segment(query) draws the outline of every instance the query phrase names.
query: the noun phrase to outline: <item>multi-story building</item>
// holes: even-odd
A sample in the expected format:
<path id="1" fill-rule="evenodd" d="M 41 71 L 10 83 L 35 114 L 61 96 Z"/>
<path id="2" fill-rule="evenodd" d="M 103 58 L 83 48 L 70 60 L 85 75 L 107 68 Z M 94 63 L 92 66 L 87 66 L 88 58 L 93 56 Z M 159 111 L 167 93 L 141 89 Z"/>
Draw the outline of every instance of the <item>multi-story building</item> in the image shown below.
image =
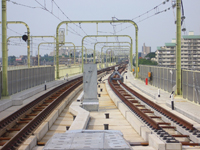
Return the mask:
<path id="1" fill-rule="evenodd" d="M 183 35 L 181 41 L 181 67 L 187 69 L 191 69 L 200 70 L 200 35 L 194 35 L 194 32 L 189 32 L 189 35 Z M 156 56 L 156 60 L 157 58 L 158 65 L 165 67 L 176 67 L 176 39 L 172 39 L 172 42 L 170 43 L 165 43 L 165 46 L 157 47 Z"/>
<path id="2" fill-rule="evenodd" d="M 149 54 L 151 51 L 151 47 L 147 46 L 145 46 L 145 42 L 142 47 L 142 56 L 140 56 L 144 58 L 147 54 Z"/>

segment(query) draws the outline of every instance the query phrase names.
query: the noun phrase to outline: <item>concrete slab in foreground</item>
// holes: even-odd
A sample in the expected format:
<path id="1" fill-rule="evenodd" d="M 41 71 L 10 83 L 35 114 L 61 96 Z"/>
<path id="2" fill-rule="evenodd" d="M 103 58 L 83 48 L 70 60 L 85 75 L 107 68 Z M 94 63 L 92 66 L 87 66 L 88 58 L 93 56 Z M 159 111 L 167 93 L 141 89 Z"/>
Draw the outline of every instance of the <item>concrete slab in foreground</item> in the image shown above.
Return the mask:
<path id="1" fill-rule="evenodd" d="M 130 150 L 132 149 L 130 146 L 122 136 L 122 132 L 121 134 L 120 131 L 104 131 L 86 130 L 80 130 L 76 131 L 71 131 L 73 132 L 67 131 L 66 133 L 62 134 L 55 134 L 48 142 L 44 148 L 44 150 L 59 150 L 63 149 L 68 150 L 83 150 L 87 149 L 104 150 L 111 150 L 109 149 L 116 150 Z"/>

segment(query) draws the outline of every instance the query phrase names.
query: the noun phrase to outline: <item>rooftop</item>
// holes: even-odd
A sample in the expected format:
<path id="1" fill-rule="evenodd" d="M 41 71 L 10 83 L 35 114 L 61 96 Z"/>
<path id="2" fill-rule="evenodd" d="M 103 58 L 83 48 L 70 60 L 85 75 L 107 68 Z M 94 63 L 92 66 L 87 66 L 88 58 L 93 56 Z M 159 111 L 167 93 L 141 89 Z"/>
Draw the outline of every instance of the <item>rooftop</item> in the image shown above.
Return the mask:
<path id="1" fill-rule="evenodd" d="M 186 39 L 200 39 L 200 35 L 183 35 L 183 38 Z"/>
<path id="2" fill-rule="evenodd" d="M 176 43 L 165 43 L 165 46 L 169 46 L 168 47 L 170 46 L 172 47 L 176 46 Z"/>

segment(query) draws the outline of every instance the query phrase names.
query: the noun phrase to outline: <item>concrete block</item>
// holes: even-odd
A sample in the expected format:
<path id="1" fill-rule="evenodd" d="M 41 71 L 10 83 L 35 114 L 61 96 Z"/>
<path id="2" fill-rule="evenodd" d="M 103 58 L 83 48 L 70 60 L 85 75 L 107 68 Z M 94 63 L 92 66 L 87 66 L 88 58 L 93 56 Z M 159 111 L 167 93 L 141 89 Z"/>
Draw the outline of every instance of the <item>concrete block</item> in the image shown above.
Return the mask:
<path id="1" fill-rule="evenodd" d="M 122 135 L 117 133 L 118 132 L 96 131 L 89 131 L 89 132 L 86 130 L 82 131 L 82 130 L 74 131 L 67 131 L 66 133 L 58 134 L 54 134 L 54 136 L 50 139 L 46 145 L 45 144 L 44 150 L 51 150 L 49 149 L 56 150 L 84 150 L 88 149 L 93 150 L 130 150 L 131 148 L 129 144 L 125 141 Z"/>
<path id="2" fill-rule="evenodd" d="M 99 109 L 99 102 L 84 102 L 84 100 L 82 105 L 85 110 L 90 111 L 98 111 Z"/>
<path id="3" fill-rule="evenodd" d="M 69 129 L 70 130 L 72 130 L 85 129 L 88 123 L 90 115 L 90 113 L 84 109 L 80 107 L 80 102 L 76 102 L 76 101 L 72 103 L 69 108 L 69 112 L 75 116 L 76 116 L 76 118 L 71 125 Z"/>
<path id="4" fill-rule="evenodd" d="M 86 127 L 88 123 L 89 119 L 89 115 L 85 114 L 81 116 L 85 117 L 83 118 L 78 118 L 80 119 L 76 118 L 75 120 L 71 125 L 69 129 L 70 130 L 75 130 L 86 129 Z"/>
<path id="5" fill-rule="evenodd" d="M 23 100 L 25 99 L 19 98 L 14 98 L 16 99 L 12 99 L 12 105 L 14 106 L 18 106 L 23 104 Z"/>
<path id="6" fill-rule="evenodd" d="M 140 136 L 141 134 L 141 126 L 145 126 L 138 120 L 139 119 L 135 117 L 131 112 L 127 112 L 127 117 L 126 118 L 127 120 L 136 131 Z"/>
<path id="7" fill-rule="evenodd" d="M 32 149 L 33 150 L 43 150 L 44 146 L 37 146 Z"/>
<path id="8" fill-rule="evenodd" d="M 0 112 L 12 106 L 12 100 L 9 100 L 5 102 L 0 105 Z"/>
<path id="9" fill-rule="evenodd" d="M 124 117 L 126 117 L 126 111 L 128 111 L 127 105 L 126 107 L 123 103 L 118 103 L 118 108 Z"/>
<path id="10" fill-rule="evenodd" d="M 150 129 L 145 126 L 141 126 L 141 134 L 140 134 L 145 141 L 149 141 L 149 134 L 151 134 L 151 133 Z"/>
<path id="11" fill-rule="evenodd" d="M 49 127 L 48 122 L 43 122 L 36 130 L 34 133 L 34 134 L 37 138 L 38 141 L 40 141 L 47 132 L 49 128 L 47 127 Z"/>
<path id="12" fill-rule="evenodd" d="M 73 104 L 75 103 L 74 101 L 70 107 L 69 106 L 69 111 L 72 115 L 77 116 L 80 111 L 81 113 L 81 109 L 83 109 L 79 106 Z"/>
<path id="13" fill-rule="evenodd" d="M 24 146 L 27 145 L 28 149 L 31 150 L 37 145 L 37 140 L 36 136 L 30 136 L 23 144 Z"/>
<path id="14" fill-rule="evenodd" d="M 182 150 L 182 144 L 180 143 L 166 143 L 166 150 Z"/>
<path id="15" fill-rule="evenodd" d="M 133 150 L 155 150 L 153 147 L 147 146 L 132 146 Z"/>
<path id="16" fill-rule="evenodd" d="M 200 124 L 193 124 L 194 128 L 198 129 L 199 131 L 200 129 Z"/>
<path id="17" fill-rule="evenodd" d="M 149 134 L 149 146 L 153 147 L 155 150 L 166 150 L 165 147 L 165 143 L 159 139 L 156 135 L 152 134 Z"/>
<path id="18" fill-rule="evenodd" d="M 59 116 L 63 110 L 66 106 L 65 107 L 65 102 L 64 101 L 60 103 L 55 110 L 59 110 L 58 111 Z"/>
<path id="19" fill-rule="evenodd" d="M 29 147 L 29 145 L 22 145 L 17 149 L 20 150 L 30 150 Z"/>
<path id="20" fill-rule="evenodd" d="M 50 115 L 45 121 L 48 122 L 48 123 L 50 129 L 52 125 L 58 117 L 58 110 L 54 110 Z"/>

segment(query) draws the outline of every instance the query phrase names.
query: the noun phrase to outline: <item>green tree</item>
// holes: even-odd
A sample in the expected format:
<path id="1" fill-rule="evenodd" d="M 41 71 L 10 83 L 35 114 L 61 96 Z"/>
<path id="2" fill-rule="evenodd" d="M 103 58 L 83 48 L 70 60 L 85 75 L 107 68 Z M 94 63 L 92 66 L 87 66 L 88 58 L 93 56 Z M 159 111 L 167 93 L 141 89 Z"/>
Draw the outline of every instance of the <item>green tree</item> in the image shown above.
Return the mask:
<path id="1" fill-rule="evenodd" d="M 11 65 L 13 65 L 16 60 L 16 57 L 14 56 L 8 56 L 8 63 Z"/>
<path id="2" fill-rule="evenodd" d="M 157 62 L 146 59 L 140 58 L 138 61 L 138 65 L 141 65 L 139 64 L 144 65 L 157 65 Z M 135 60 L 133 60 L 133 64 L 135 67 Z"/>
<path id="3" fill-rule="evenodd" d="M 139 59 L 138 64 L 141 65 L 139 64 L 146 65 L 157 65 L 157 62 L 145 59 Z"/>
<path id="4" fill-rule="evenodd" d="M 53 56 L 48 56 L 48 54 L 44 54 L 46 55 L 40 57 L 40 60 L 43 61 L 45 60 L 47 62 L 53 62 L 54 58 Z"/>
<path id="5" fill-rule="evenodd" d="M 155 52 L 152 52 L 148 54 L 144 57 L 151 59 L 150 60 L 152 59 L 150 58 L 155 58 L 156 55 Z"/>

